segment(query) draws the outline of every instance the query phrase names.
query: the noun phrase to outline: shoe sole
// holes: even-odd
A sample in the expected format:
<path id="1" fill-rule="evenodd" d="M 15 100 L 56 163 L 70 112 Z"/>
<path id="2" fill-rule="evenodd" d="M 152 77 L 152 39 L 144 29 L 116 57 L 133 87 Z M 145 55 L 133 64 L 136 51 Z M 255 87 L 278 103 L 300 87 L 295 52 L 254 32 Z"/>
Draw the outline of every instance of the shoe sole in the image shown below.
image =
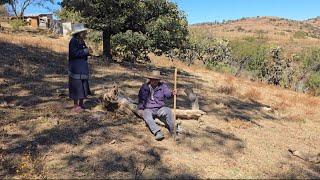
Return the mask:
<path id="1" fill-rule="evenodd" d="M 165 138 L 163 137 L 159 138 L 157 138 L 154 140 L 161 141 Z"/>

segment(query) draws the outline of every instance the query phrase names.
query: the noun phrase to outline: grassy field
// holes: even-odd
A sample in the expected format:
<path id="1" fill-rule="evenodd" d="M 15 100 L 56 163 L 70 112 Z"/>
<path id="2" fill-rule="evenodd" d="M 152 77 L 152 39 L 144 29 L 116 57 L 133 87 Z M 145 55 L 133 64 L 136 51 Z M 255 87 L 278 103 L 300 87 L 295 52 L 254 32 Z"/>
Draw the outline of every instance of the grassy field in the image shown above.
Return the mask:
<path id="1" fill-rule="evenodd" d="M 105 86 L 110 87 L 114 83 L 118 84 L 123 94 L 136 100 L 140 85 L 146 80 L 144 76 L 153 68 L 163 71 L 165 81 L 172 87 L 172 78 L 174 67 L 179 67 L 178 86 L 178 108 L 187 108 L 184 88 L 191 86 L 200 97 L 200 108 L 208 113 L 198 121 L 191 120 L 185 121 L 179 120 L 184 130 L 182 140 L 175 144 L 165 131 L 166 139 L 160 143 L 156 141 L 141 119 L 115 111 L 111 112 L 99 113 L 92 110 L 97 99 L 94 95 L 84 103 L 90 109 L 80 114 L 71 113 L 72 101 L 59 92 L 67 87 L 67 49 L 68 39 L 57 39 L 27 34 L 8 34 L 0 33 L 0 99 L 0 178 L 7 178 L 163 178 L 309 178 L 320 178 L 320 166 L 305 161 L 293 156 L 288 152 L 289 148 L 312 154 L 319 154 L 320 110 L 320 98 L 302 94 L 257 82 L 211 71 L 196 65 L 188 66 L 178 61 L 170 61 L 163 57 L 151 56 L 152 63 L 131 65 L 121 64 L 106 64 L 98 59 L 90 59 L 92 77 L 90 81 L 93 91 Z"/>

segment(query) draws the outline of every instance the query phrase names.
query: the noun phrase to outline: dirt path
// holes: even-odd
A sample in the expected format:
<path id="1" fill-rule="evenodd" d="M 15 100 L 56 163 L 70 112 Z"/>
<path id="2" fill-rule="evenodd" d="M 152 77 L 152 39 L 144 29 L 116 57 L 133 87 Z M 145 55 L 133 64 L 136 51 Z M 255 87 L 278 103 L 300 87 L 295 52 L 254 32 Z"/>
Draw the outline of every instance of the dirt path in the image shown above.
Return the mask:
<path id="1" fill-rule="evenodd" d="M 144 122 L 134 117 L 115 112 L 104 114 L 84 112 L 79 115 L 70 112 L 72 102 L 66 97 L 58 95 L 57 90 L 66 87 L 67 78 L 65 74 L 66 54 L 62 51 L 50 51 L 44 47 L 18 46 L 14 43 L 2 41 L 0 46 L 1 80 L 1 101 L 10 105 L 2 104 L 0 108 L 1 129 L 0 140 L 0 178 L 30 178 L 35 177 L 58 178 L 212 178 L 320 178 L 320 165 L 311 164 L 292 156 L 287 150 L 291 148 L 313 154 L 319 153 L 320 111 L 320 99 L 242 79 L 236 79 L 231 76 L 207 71 L 196 66 L 188 67 L 178 62 L 170 64 L 180 67 L 178 108 L 188 108 L 183 91 L 185 87 L 192 86 L 200 96 L 200 106 L 209 113 L 198 121 L 181 121 L 184 132 L 182 140 L 176 144 L 170 137 L 161 142 L 155 141 Z M 170 62 L 153 56 L 154 62 L 148 65 L 139 65 L 129 66 L 116 64 L 109 66 L 97 61 L 91 61 L 91 71 L 93 75 L 91 82 L 92 89 L 98 89 L 104 85 L 111 86 L 115 81 L 126 96 L 136 99 L 139 87 L 146 79 L 142 77 L 151 69 L 160 69 L 171 86 L 173 68 L 166 64 Z M 85 103 L 89 108 L 94 104 L 95 96 Z M 51 58 L 43 58 L 49 54 Z"/>

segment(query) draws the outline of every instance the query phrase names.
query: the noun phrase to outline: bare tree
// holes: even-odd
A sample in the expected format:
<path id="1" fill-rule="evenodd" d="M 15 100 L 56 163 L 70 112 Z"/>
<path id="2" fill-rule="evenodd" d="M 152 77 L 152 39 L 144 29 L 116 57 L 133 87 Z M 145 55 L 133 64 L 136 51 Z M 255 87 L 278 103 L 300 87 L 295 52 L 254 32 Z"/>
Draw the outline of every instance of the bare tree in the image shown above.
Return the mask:
<path id="1" fill-rule="evenodd" d="M 17 17 L 23 17 L 25 11 L 30 5 L 34 5 L 42 7 L 46 7 L 44 6 L 48 3 L 54 4 L 54 0 L 5 0 L 7 1 L 3 1 L 8 5 L 10 9 L 14 14 Z"/>

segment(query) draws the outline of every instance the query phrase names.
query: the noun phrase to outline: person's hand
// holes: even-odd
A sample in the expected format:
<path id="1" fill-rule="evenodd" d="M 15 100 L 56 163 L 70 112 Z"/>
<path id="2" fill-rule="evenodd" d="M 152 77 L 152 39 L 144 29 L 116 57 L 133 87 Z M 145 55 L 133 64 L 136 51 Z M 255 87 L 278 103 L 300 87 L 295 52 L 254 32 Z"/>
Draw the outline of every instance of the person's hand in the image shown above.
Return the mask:
<path id="1" fill-rule="evenodd" d="M 176 89 L 172 91 L 172 93 L 175 97 L 177 94 L 177 90 Z"/>

